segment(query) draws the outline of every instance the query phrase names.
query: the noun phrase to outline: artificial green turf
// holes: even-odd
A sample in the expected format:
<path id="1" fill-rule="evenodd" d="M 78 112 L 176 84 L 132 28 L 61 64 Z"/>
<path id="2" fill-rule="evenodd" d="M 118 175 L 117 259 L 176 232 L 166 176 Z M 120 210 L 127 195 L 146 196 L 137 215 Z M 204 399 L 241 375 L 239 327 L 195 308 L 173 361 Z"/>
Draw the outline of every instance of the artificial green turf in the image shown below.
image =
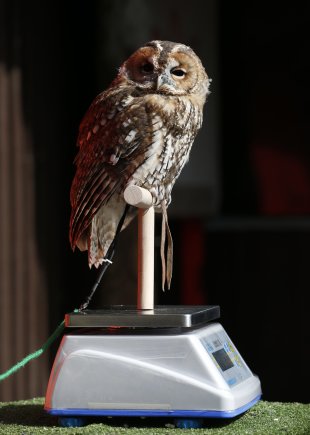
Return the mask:
<path id="1" fill-rule="evenodd" d="M 298 435 L 310 435 L 310 405 L 298 403 L 282 403 L 261 401 L 242 416 L 231 420 L 205 420 L 204 428 L 198 429 L 177 429 L 173 427 L 173 420 L 165 419 L 129 419 L 124 420 L 118 419 L 98 419 L 81 428 L 63 428 L 57 426 L 57 418 L 47 415 L 43 409 L 43 398 L 30 400 L 6 403 L 0 403 L 0 434 L 10 435 L 63 434 L 94 434 L 115 435 L 119 434 L 140 435 L 186 434 L 188 433 L 218 435 L 224 434 L 239 435 L 255 435 L 262 434 L 271 435 L 275 434 Z"/>

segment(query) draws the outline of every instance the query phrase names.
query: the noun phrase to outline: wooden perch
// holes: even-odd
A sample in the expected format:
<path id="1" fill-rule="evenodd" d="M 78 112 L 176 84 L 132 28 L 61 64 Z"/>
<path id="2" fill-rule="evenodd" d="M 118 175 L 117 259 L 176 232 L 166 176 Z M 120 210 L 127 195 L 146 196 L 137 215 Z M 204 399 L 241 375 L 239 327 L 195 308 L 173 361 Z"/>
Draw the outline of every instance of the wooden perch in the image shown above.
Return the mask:
<path id="1" fill-rule="evenodd" d="M 138 309 L 146 310 L 150 310 L 154 309 L 154 208 L 152 205 L 152 194 L 147 190 L 134 185 L 129 185 L 124 192 L 124 198 L 127 203 L 138 208 L 138 284 L 137 305 Z"/>

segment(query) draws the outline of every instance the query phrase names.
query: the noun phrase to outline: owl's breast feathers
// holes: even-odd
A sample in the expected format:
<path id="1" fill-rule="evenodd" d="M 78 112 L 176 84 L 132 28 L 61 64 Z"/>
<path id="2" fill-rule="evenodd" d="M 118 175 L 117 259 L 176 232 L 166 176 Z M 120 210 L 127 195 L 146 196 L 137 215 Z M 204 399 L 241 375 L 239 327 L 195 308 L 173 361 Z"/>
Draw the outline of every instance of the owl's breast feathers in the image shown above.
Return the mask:
<path id="1" fill-rule="evenodd" d="M 127 183 L 133 183 L 151 190 L 154 197 L 154 203 L 157 207 L 164 199 L 169 205 L 171 189 L 182 168 L 187 161 L 191 146 L 202 121 L 202 105 L 186 97 L 173 97 L 161 95 L 138 93 L 135 87 L 110 87 L 95 99 L 81 123 L 77 143 L 79 151 L 75 160 L 76 172 L 72 185 L 70 195 L 72 210 L 70 222 L 70 241 L 73 249 L 77 246 L 82 250 L 90 249 L 90 239 L 98 239 L 99 257 L 103 257 L 111 239 L 101 241 L 104 236 L 104 220 L 114 221 L 108 232 L 112 234 L 125 206 L 122 195 Z M 89 259 L 90 264 L 96 264 L 98 259 Z"/>

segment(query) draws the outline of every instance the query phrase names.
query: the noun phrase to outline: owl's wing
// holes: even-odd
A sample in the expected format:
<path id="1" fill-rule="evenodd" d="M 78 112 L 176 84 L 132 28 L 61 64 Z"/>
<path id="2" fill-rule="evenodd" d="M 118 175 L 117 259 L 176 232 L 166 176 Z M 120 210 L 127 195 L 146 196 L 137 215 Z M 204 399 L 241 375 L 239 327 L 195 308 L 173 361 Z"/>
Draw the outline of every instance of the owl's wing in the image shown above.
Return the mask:
<path id="1" fill-rule="evenodd" d="M 73 249 L 85 231 L 91 223 L 92 219 L 100 207 L 107 203 L 114 193 L 123 190 L 128 180 L 138 166 L 142 164 L 147 146 L 150 142 L 147 126 L 149 122 L 149 116 L 144 106 L 139 104 L 133 104 L 133 98 L 128 96 L 128 91 L 123 96 L 120 92 L 112 94 L 107 91 L 98 96 L 94 101 L 87 112 L 80 126 L 77 144 L 80 148 L 75 161 L 76 167 L 76 173 L 72 184 L 70 196 L 72 209 L 70 223 L 70 242 Z M 140 134 L 141 130 L 144 134 Z"/>

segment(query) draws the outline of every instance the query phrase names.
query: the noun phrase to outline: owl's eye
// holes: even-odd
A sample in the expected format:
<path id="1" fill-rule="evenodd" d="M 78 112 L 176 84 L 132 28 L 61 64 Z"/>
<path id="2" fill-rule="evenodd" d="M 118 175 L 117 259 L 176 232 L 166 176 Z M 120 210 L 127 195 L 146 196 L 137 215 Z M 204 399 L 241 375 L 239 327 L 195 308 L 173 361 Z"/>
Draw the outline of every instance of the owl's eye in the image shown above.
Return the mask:
<path id="1" fill-rule="evenodd" d="M 147 62 L 141 65 L 141 72 L 144 74 L 149 74 L 153 72 L 154 70 L 154 65 L 151 63 L 149 62 Z"/>
<path id="2" fill-rule="evenodd" d="M 186 74 L 186 71 L 184 69 L 178 68 L 176 68 L 171 70 L 171 74 L 172 74 L 176 77 L 174 78 L 180 79 L 184 78 Z"/>

